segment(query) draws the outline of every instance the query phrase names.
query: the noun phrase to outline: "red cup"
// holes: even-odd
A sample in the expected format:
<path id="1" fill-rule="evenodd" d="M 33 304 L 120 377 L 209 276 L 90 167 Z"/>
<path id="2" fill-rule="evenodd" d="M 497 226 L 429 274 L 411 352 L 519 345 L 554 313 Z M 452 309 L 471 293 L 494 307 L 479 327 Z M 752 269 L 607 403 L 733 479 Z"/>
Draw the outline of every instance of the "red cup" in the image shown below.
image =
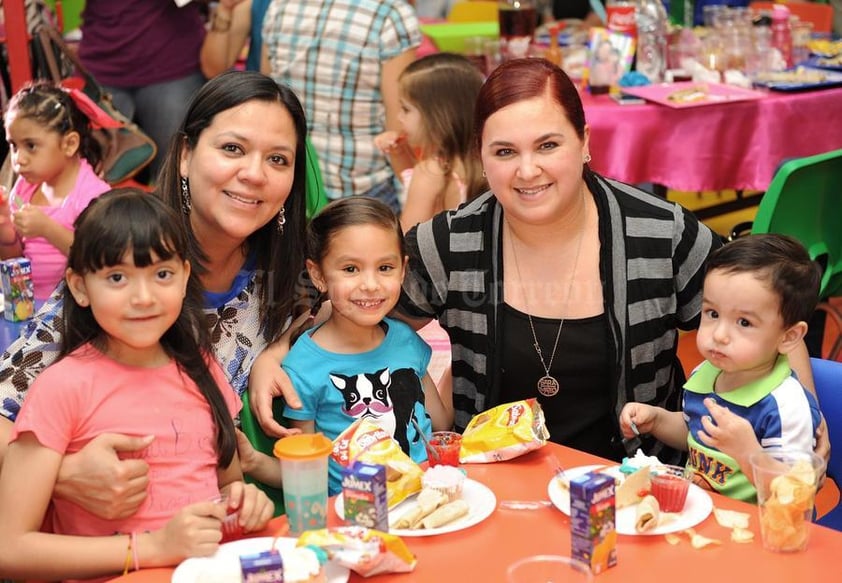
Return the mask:
<path id="1" fill-rule="evenodd" d="M 681 512 L 685 505 L 690 483 L 689 475 L 685 467 L 668 465 L 660 465 L 651 467 L 651 493 L 658 501 L 661 512 Z"/>
<path id="2" fill-rule="evenodd" d="M 428 444 L 426 447 L 430 466 L 443 465 L 458 466 L 462 439 L 462 435 L 456 432 L 444 431 L 433 432 L 428 439 Z"/>

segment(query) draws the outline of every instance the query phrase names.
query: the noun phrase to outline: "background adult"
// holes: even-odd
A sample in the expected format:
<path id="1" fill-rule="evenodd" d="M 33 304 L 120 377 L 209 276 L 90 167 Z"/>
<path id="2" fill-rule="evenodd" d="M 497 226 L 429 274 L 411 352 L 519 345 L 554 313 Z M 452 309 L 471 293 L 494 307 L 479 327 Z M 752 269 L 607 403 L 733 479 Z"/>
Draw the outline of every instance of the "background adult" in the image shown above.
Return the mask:
<path id="1" fill-rule="evenodd" d="M 204 22 L 198 1 L 179 6 L 172 0 L 87 0 L 82 16 L 82 38 L 79 48 L 79 57 L 84 65 L 112 96 L 115 106 L 128 117 L 134 120 L 156 143 L 159 151 L 148 169 L 153 178 L 161 166 L 169 140 L 183 118 L 190 98 L 204 81 L 199 65 L 199 53 L 205 33 Z"/>
<path id="2" fill-rule="evenodd" d="M 328 198 L 334 199 L 352 195 L 366 195 L 378 198 L 398 210 L 398 183 L 386 157 L 374 144 L 374 137 L 387 129 L 398 130 L 397 116 L 400 106 L 398 95 L 398 76 L 413 59 L 421 37 L 414 8 L 403 0 L 363 0 L 351 3 L 334 0 L 305 0 L 294 2 L 275 0 L 269 6 L 264 21 L 262 71 L 293 88 L 300 97 L 307 113 L 310 138 L 320 159 Z"/>
<path id="3" fill-rule="evenodd" d="M 305 217 L 304 181 L 306 160 L 304 151 L 305 117 L 296 95 L 260 73 L 232 71 L 210 80 L 189 103 L 187 114 L 172 139 L 158 183 L 157 195 L 179 211 L 190 242 L 191 263 L 205 287 L 205 311 L 215 355 L 230 383 L 239 394 L 245 390 L 253 359 L 284 330 L 296 306 L 298 276 L 302 272 Z M 150 444 L 147 439 L 106 435 L 91 442 L 78 454 L 65 458 L 56 488 L 57 495 L 70 499 L 102 517 L 130 514 L 145 497 L 146 463 L 140 460 L 119 461 L 115 450 L 138 450 Z M 0 378 L 0 455 L 5 450 L 9 430 L 32 379 L 57 357 L 58 343 L 63 328 L 62 309 L 58 294 L 54 294 L 21 336 L 3 355 Z"/>
<path id="4" fill-rule="evenodd" d="M 210 78 L 230 68 L 236 63 L 248 41 L 245 65 L 246 70 L 259 70 L 262 50 L 262 27 L 265 14 L 271 0 L 220 0 L 211 18 L 211 23 L 201 48 L 200 57 L 201 68 L 206 77 Z"/>

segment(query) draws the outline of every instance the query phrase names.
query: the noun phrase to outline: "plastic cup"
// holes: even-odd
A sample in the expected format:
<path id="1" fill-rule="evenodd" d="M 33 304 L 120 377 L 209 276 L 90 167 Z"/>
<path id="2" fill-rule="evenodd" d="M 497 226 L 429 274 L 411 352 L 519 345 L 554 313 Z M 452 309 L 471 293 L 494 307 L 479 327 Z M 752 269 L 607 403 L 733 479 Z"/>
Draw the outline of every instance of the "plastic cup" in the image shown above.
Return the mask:
<path id="1" fill-rule="evenodd" d="M 798 552 L 806 549 L 808 541 L 818 481 L 825 471 L 824 459 L 812 452 L 791 450 L 756 451 L 749 459 L 756 489 L 762 542 L 765 549 L 777 552 Z"/>
<path id="2" fill-rule="evenodd" d="M 584 583 L 593 581 L 593 576 L 587 565 L 565 556 L 557 555 L 534 555 L 519 560 L 509 566 L 507 570 L 507 583 L 573 583 L 577 582 Z"/>
<path id="3" fill-rule="evenodd" d="M 658 501 L 660 510 L 664 512 L 681 512 L 685 504 L 690 484 L 689 472 L 685 467 L 669 465 L 657 465 L 651 467 L 651 493 Z"/>
<path id="4" fill-rule="evenodd" d="M 462 440 L 462 435 L 456 432 L 444 431 L 438 431 L 431 434 L 426 445 L 429 466 L 442 465 L 458 466 Z"/>
<path id="5" fill-rule="evenodd" d="M 280 460 L 282 475 L 282 485 L 285 508 L 291 536 L 299 536 L 303 531 L 325 528 L 327 523 L 328 485 L 328 457 L 332 449 L 332 441 L 319 432 L 315 434 L 301 434 L 285 437 L 276 442 L 273 451 L 275 456 Z"/>

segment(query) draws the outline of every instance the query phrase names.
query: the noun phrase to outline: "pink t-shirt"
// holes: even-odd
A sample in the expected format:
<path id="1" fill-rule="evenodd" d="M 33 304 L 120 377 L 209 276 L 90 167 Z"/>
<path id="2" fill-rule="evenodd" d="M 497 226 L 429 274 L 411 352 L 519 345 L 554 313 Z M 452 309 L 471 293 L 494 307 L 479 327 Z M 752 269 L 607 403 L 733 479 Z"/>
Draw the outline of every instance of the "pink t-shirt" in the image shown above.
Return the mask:
<path id="1" fill-rule="evenodd" d="M 149 495 L 134 516 L 120 520 L 104 520 L 65 500 L 52 498 L 52 510 L 45 524 L 54 533 L 93 536 L 146 531 L 161 528 L 181 507 L 218 496 L 216 432 L 208 403 L 192 380 L 180 372 L 174 361 L 158 368 L 137 368 L 116 362 L 87 344 L 42 371 L 29 389 L 11 435 L 10 443 L 25 431 L 31 431 L 42 445 L 64 454 L 77 452 L 96 436 L 108 432 L 140 436 L 155 434 L 155 440 L 144 451 L 119 454 L 121 458 L 143 458 L 149 465 Z M 240 399 L 228 383 L 220 366 L 211 357 L 210 370 L 221 390 L 233 418 L 241 407 Z"/>
<path id="2" fill-rule="evenodd" d="M 35 299 L 46 300 L 64 276 L 68 258 L 43 237 L 25 237 L 23 255 L 31 260 Z M 111 186 L 95 174 L 94 170 L 86 160 L 81 159 L 75 186 L 58 207 L 45 206 L 39 207 L 45 214 L 67 228 L 72 228 L 75 220 L 94 198 L 109 190 Z M 16 196 L 25 203 L 29 203 L 41 184 L 31 184 L 20 176 L 13 187 L 9 200 L 14 201 Z"/>

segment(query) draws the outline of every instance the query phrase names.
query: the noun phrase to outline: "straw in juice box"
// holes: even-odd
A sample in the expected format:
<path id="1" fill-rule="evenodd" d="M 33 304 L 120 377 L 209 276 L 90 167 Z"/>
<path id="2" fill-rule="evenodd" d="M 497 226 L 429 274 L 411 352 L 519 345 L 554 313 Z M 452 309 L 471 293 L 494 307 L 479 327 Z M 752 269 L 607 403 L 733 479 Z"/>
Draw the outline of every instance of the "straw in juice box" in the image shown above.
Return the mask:
<path id="1" fill-rule="evenodd" d="M 617 564 L 616 545 L 617 535 L 615 525 L 615 483 L 613 477 L 602 473 L 588 473 L 570 480 L 571 553 L 572 557 L 588 565 L 593 573 L 598 574 Z"/>

